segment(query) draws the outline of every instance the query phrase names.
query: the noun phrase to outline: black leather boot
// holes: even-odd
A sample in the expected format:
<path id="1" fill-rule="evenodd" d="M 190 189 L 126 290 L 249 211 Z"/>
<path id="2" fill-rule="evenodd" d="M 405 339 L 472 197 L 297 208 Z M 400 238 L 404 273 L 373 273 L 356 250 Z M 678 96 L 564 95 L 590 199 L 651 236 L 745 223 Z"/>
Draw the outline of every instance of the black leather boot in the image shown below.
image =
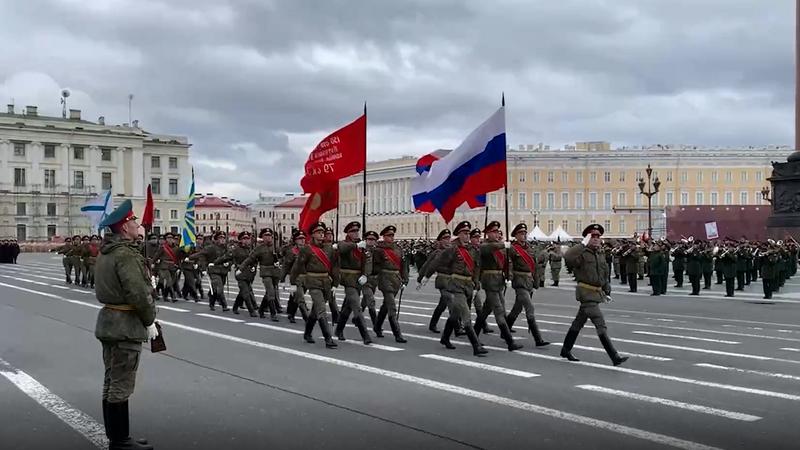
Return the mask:
<path id="1" fill-rule="evenodd" d="M 336 323 L 335 331 L 335 335 L 339 341 L 347 341 L 343 333 L 346 325 L 347 317 L 341 312 Z"/>
<path id="2" fill-rule="evenodd" d="M 371 321 L 373 324 L 376 323 L 377 319 L 377 312 L 374 307 L 369 307 L 368 310 Z"/>
<path id="3" fill-rule="evenodd" d="M 437 312 L 435 310 L 434 313 L 430 320 L 429 325 L 429 329 L 432 333 L 439 334 L 440 332 L 437 327 L 440 315 L 435 313 Z"/>
<path id="4" fill-rule="evenodd" d="M 294 294 L 290 294 L 288 302 L 286 311 L 288 319 L 290 323 L 296 323 L 295 316 L 297 309 L 297 305 L 294 301 Z"/>
<path id="5" fill-rule="evenodd" d="M 353 319 L 353 321 L 357 328 L 361 336 L 364 345 L 368 345 L 373 344 L 371 338 L 362 317 L 358 317 Z"/>
<path id="6" fill-rule="evenodd" d="M 474 326 L 477 335 L 479 335 L 485 329 L 486 325 L 486 318 L 488 317 L 483 315 L 483 311 L 479 312 L 481 313 L 478 313 L 475 321 Z"/>
<path id="7" fill-rule="evenodd" d="M 109 450 L 153 450 L 153 447 L 143 440 L 135 441 L 129 436 L 129 422 L 128 401 L 117 403 L 107 403 L 107 422 L 106 427 L 109 440 Z"/>
<path id="8" fill-rule="evenodd" d="M 323 318 L 319 318 L 318 321 L 322 332 L 324 337 L 325 343 L 326 348 L 332 349 L 338 347 L 338 345 L 332 338 L 331 332 L 327 320 Z"/>
<path id="9" fill-rule="evenodd" d="M 578 361 L 580 360 L 572 355 L 571 351 L 575 343 L 579 333 L 580 332 L 569 329 L 561 349 L 560 356 L 569 360 L 570 361 Z"/>
<path id="10" fill-rule="evenodd" d="M 402 335 L 396 316 L 390 316 L 389 321 L 391 329 L 397 343 L 406 343 L 407 341 Z"/>
<path id="11" fill-rule="evenodd" d="M 468 324 L 465 328 L 465 332 L 473 348 L 473 352 L 474 356 L 482 357 L 489 352 L 482 347 L 474 330 L 471 324 Z"/>
<path id="12" fill-rule="evenodd" d="M 380 311 L 378 312 L 376 320 L 373 321 L 373 330 L 377 338 L 383 338 L 384 336 L 382 332 L 382 326 L 385 319 L 387 315 L 387 311 L 385 307 L 381 307 Z"/>
<path id="13" fill-rule="evenodd" d="M 298 303 L 298 309 L 300 312 L 301 316 L 304 321 L 308 321 L 309 319 L 308 311 L 306 306 L 304 302 L 302 303 Z"/>
<path id="14" fill-rule="evenodd" d="M 450 337 L 454 329 L 455 325 L 453 320 L 448 319 L 445 324 L 444 331 L 440 340 L 440 343 L 448 349 L 452 350 L 456 348 L 450 341 Z"/>
<path id="15" fill-rule="evenodd" d="M 315 321 L 306 321 L 305 324 L 305 329 L 303 337 L 306 343 L 315 343 L 315 341 L 312 335 L 313 329 L 315 325 Z"/>
<path id="16" fill-rule="evenodd" d="M 537 325 L 535 319 L 527 319 L 529 330 L 534 339 L 536 347 L 540 347 L 549 345 L 550 343 L 542 339 L 542 338 Z"/>
<path id="17" fill-rule="evenodd" d="M 515 343 L 511 334 L 508 328 L 508 324 L 498 324 L 498 325 L 502 339 L 506 342 L 508 350 L 511 351 L 522 349 L 523 345 Z M 477 329 L 476 332 L 477 335 Z"/>
<path id="18" fill-rule="evenodd" d="M 628 360 L 628 357 L 621 357 L 614 348 L 612 344 L 610 339 L 607 334 L 602 334 L 604 335 L 599 336 L 601 342 L 603 346 L 611 360 L 614 366 L 618 366 Z"/>

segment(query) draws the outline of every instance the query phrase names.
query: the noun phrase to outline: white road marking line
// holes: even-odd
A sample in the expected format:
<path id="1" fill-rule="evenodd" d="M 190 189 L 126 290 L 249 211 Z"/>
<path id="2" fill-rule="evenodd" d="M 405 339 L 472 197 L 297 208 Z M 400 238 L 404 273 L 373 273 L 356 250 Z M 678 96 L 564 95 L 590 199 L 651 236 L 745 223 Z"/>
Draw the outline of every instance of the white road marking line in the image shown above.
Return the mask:
<path id="1" fill-rule="evenodd" d="M 190 310 L 174 307 L 157 304 L 158 305 L 156 305 L 158 309 L 163 309 L 176 312 L 190 312 Z"/>
<path id="2" fill-rule="evenodd" d="M 697 443 L 601 420 L 562 411 L 474 390 L 454 385 L 380 368 L 301 351 L 237 337 L 171 322 L 162 321 L 163 324 L 187 331 L 291 355 L 377 375 L 410 383 L 453 394 L 485 401 L 491 403 L 534 413 L 625 435 L 660 444 L 683 449 L 702 450 L 716 450 L 716 448 Z"/>
<path id="3" fill-rule="evenodd" d="M 656 356 L 644 354 L 625 352 L 625 355 L 632 356 L 638 358 L 647 359 L 657 361 L 672 361 L 672 358 Z M 605 353 L 605 349 L 596 347 L 591 347 L 579 345 L 573 345 L 573 348 L 583 350 L 601 352 Z M 564 344 L 554 342 L 550 344 L 556 347 L 560 347 Z M 546 331 L 545 329 L 540 331 Z"/>
<path id="4" fill-rule="evenodd" d="M 580 389 L 612 395 L 667 406 L 713 415 L 730 419 L 748 422 L 758 421 L 762 417 L 747 414 L 729 411 L 705 406 L 687 403 L 656 397 L 644 395 L 618 390 L 605 388 L 600 386 L 592 385 L 577 385 L 576 387 Z"/>
<path id="5" fill-rule="evenodd" d="M 638 330 L 635 330 L 631 333 L 652 336 L 665 337 L 699 341 L 716 343 L 736 345 L 734 344 L 739 344 L 741 343 L 736 341 L 720 340 L 714 339 L 680 335 L 651 332 Z"/>
<path id="6" fill-rule="evenodd" d="M 713 364 L 703 363 L 697 363 L 693 365 L 700 367 L 731 371 L 740 373 L 744 373 L 764 376 L 783 379 L 787 379 L 800 381 L 800 376 L 771 372 L 754 370 L 723 366 Z"/>
<path id="7" fill-rule="evenodd" d="M 252 322 L 246 322 L 245 325 L 267 329 L 295 334 L 300 334 L 300 335 L 304 334 L 304 331 L 294 329 L 260 323 Z"/>
<path id="8" fill-rule="evenodd" d="M 237 323 L 244 323 L 245 321 L 243 320 L 231 318 L 220 316 L 204 313 L 197 313 L 194 315 L 210 318 Z"/>
<path id="9" fill-rule="evenodd" d="M 427 311 L 431 311 L 435 309 L 436 308 L 426 307 L 421 307 L 409 305 L 404 305 L 401 307 L 408 309 L 423 310 Z"/>
<path id="10" fill-rule="evenodd" d="M 433 354 L 424 354 L 419 356 L 423 358 L 436 360 L 480 369 L 498 373 L 525 378 L 532 378 L 542 376 L 539 374 L 533 373 L 486 364 L 454 358 Z"/>
<path id="11" fill-rule="evenodd" d="M 795 352 L 800 352 L 800 349 L 796 348 L 780 348 L 780 350 Z"/>
<path id="12" fill-rule="evenodd" d="M 405 350 L 402 348 L 388 346 L 374 343 L 368 346 L 363 345 L 364 342 L 351 340 L 341 341 L 337 341 L 335 342 L 342 344 L 358 345 L 364 347 L 387 351 L 394 352 Z M 254 322 L 247 322 L 245 325 L 268 329 L 275 331 L 287 332 L 294 334 L 304 334 L 304 331 L 272 325 Z"/>
<path id="13" fill-rule="evenodd" d="M 769 357 L 767 356 L 738 353 L 714 350 L 700 348 L 679 346 L 674 345 L 627 339 L 619 338 L 613 338 L 616 341 L 648 346 L 653 346 L 663 348 L 669 348 L 679 350 L 703 353 L 742 358 L 747 359 L 753 359 L 763 361 L 775 361 L 796 364 L 800 364 L 800 361 Z"/>
<path id="14" fill-rule="evenodd" d="M 12 366 L 0 357 L 0 374 L 11 382 L 20 390 L 85 438 L 95 446 L 101 449 L 107 448 L 108 442 L 105 436 L 104 426 L 95 421 L 92 417 L 73 407 L 57 395 L 53 393 L 28 374 Z"/>
<path id="15" fill-rule="evenodd" d="M 793 331 L 789 330 L 781 329 L 776 330 L 777 332 L 784 333 L 793 333 Z"/>

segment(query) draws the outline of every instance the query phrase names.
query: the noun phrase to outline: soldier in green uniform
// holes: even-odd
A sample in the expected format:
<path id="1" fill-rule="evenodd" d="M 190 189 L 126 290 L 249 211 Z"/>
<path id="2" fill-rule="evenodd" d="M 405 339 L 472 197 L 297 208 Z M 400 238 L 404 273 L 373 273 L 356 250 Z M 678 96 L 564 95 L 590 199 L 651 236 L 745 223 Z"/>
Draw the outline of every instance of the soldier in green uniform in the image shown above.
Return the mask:
<path id="1" fill-rule="evenodd" d="M 373 324 L 373 330 L 377 337 L 383 337 L 382 330 L 383 322 L 387 317 L 396 342 L 405 344 L 407 340 L 402 336 L 397 317 L 397 306 L 395 302 L 396 296 L 408 284 L 408 261 L 403 259 L 403 254 L 394 240 L 396 229 L 392 224 L 382 230 L 380 234 L 383 240 L 376 244 L 373 254 L 373 271 L 378 277 L 378 287 L 383 295 L 383 302 L 376 320 Z"/>
<path id="2" fill-rule="evenodd" d="M 303 283 L 305 276 L 300 273 L 291 283 L 295 288 L 295 292 L 291 293 L 287 305 L 287 317 L 290 323 L 296 323 L 295 318 L 296 311 L 300 310 L 302 319 L 308 321 L 308 313 L 304 297 L 306 290 Z M 283 270 L 281 279 L 285 279 L 292 271 L 295 262 L 301 250 L 306 244 L 306 238 L 305 233 L 301 230 L 294 230 L 292 234 L 292 240 L 294 244 L 284 248 L 283 255 L 282 270 Z"/>
<path id="3" fill-rule="evenodd" d="M 564 358 L 570 361 L 579 361 L 572 355 L 571 351 L 581 330 L 588 319 L 594 324 L 597 334 L 613 365 L 617 366 L 626 361 L 629 357 L 621 357 L 614 348 L 608 335 L 605 321 L 599 305 L 610 300 L 611 287 L 607 276 L 609 269 L 601 250 L 601 237 L 605 231 L 600 224 L 590 224 L 582 233 L 584 237 L 582 243 L 572 246 L 565 254 L 565 261 L 568 267 L 572 267 L 577 280 L 576 293 L 576 299 L 580 304 L 579 310 L 566 335 L 560 354 Z"/>
<path id="4" fill-rule="evenodd" d="M 439 301 L 432 314 L 429 324 L 429 331 L 436 333 L 440 332 L 437 327 L 441 315 L 448 306 L 450 302 L 450 291 L 446 290 L 449 284 L 450 267 L 439 263 L 438 258 L 443 252 L 447 248 L 452 244 L 450 242 L 452 237 L 449 229 L 443 229 L 437 237 L 437 247 L 429 254 L 425 263 L 419 272 L 417 280 L 418 285 L 417 287 L 418 291 L 427 281 L 423 279 L 429 279 L 435 272 L 436 276 L 435 287 L 440 293 Z"/>
<path id="5" fill-rule="evenodd" d="M 281 275 L 279 265 L 280 258 L 274 242 L 274 234 L 272 229 L 268 228 L 263 228 L 258 235 L 262 241 L 241 265 L 248 267 L 254 264 L 258 264 L 259 268 L 259 272 L 265 289 L 265 293 L 258 309 L 259 318 L 264 318 L 266 310 L 269 309 L 271 321 L 278 322 L 277 314 L 278 294 L 276 287 L 276 279 L 279 280 Z"/>
<path id="6" fill-rule="evenodd" d="M 686 271 L 692 288 L 690 295 L 698 296 L 700 293 L 700 282 L 702 275 L 702 257 L 697 249 L 697 244 L 693 244 L 686 252 Z"/>
<path id="7" fill-rule="evenodd" d="M 450 337 L 457 326 L 461 323 L 470 342 L 475 356 L 484 356 L 487 352 L 480 343 L 472 324 L 468 300 L 472 295 L 480 279 L 480 252 L 469 242 L 471 224 L 467 221 L 462 221 L 455 227 L 454 232 L 457 238 L 453 244 L 447 248 L 437 257 L 439 264 L 450 268 L 450 280 L 447 288 L 451 295 L 448 318 L 440 341 L 448 350 L 457 348 L 450 342 Z"/>
<path id="8" fill-rule="evenodd" d="M 190 256 L 198 251 L 196 246 L 186 246 L 184 247 L 179 247 L 177 252 L 180 263 L 180 269 L 183 275 L 184 282 L 180 292 L 181 297 L 186 301 L 190 298 L 196 302 L 199 302 L 199 297 L 197 291 L 197 282 L 196 277 L 198 272 L 199 264 L 189 259 Z"/>
<path id="9" fill-rule="evenodd" d="M 80 258 L 80 262 L 81 272 L 82 276 L 80 282 L 80 286 L 85 288 L 88 287 L 89 282 L 88 277 L 88 262 L 90 237 L 87 235 L 82 236 L 80 245 L 77 253 Z"/>
<path id="10" fill-rule="evenodd" d="M 545 279 L 546 267 L 549 259 L 546 251 L 541 243 L 537 243 L 533 248 L 534 251 L 536 264 L 536 273 L 535 277 L 538 281 L 537 287 L 541 288 L 545 286 Z"/>
<path id="11" fill-rule="evenodd" d="M 367 330 L 361 308 L 361 291 L 363 286 L 367 284 L 369 278 L 365 275 L 366 241 L 359 241 L 360 229 L 360 223 L 355 221 L 347 224 L 344 229 L 346 239 L 334 245 L 338 257 L 339 277 L 345 293 L 343 305 L 336 323 L 335 334 L 340 341 L 345 341 L 344 329 L 351 313 L 353 314 L 353 322 L 357 328 L 365 345 L 370 345 L 372 341 Z"/>
<path id="12" fill-rule="evenodd" d="M 481 285 L 486 293 L 485 301 L 483 307 L 478 315 L 474 326 L 476 334 L 480 334 L 489 314 L 493 313 L 502 338 L 506 342 L 508 351 L 519 350 L 523 346 L 515 343 L 506 319 L 506 312 L 502 298 L 506 285 L 505 280 L 505 270 L 509 243 L 501 242 L 499 237 L 500 223 L 492 220 L 485 229 L 486 239 L 480 246 Z"/>
<path id="13" fill-rule="evenodd" d="M 82 255 L 83 251 L 81 246 L 82 244 L 82 240 L 80 235 L 75 235 L 72 239 L 72 245 L 67 254 L 70 261 L 70 264 L 74 270 L 75 274 L 74 282 L 77 286 L 82 284 Z"/>
<path id="14" fill-rule="evenodd" d="M 549 249 L 547 253 L 551 271 L 552 282 L 551 286 L 555 287 L 559 286 L 560 274 L 562 268 L 563 254 L 562 256 L 561 246 L 558 244 L 553 244 Z"/>
<path id="15" fill-rule="evenodd" d="M 250 317 L 257 317 L 254 295 L 252 289 L 252 283 L 255 278 L 256 272 L 255 260 L 250 258 L 251 250 L 251 234 L 247 231 L 243 231 L 238 234 L 238 244 L 229 250 L 223 255 L 213 262 L 214 266 L 225 266 L 225 264 L 233 264 L 235 268 L 235 277 L 239 291 L 232 309 L 234 314 L 239 314 L 238 310 L 244 304 L 249 313 Z"/>
<path id="16" fill-rule="evenodd" d="M 529 331 L 533 337 L 537 347 L 549 345 L 542 337 L 535 320 L 534 306 L 532 302 L 533 293 L 539 285 L 536 275 L 535 250 L 526 242 L 527 230 L 526 224 L 520 222 L 511 233 L 515 240 L 510 246 L 509 257 L 509 268 L 511 275 L 512 287 L 515 292 L 515 302 L 507 318 L 507 322 L 511 330 L 518 315 L 524 308 Z"/>
<path id="17" fill-rule="evenodd" d="M 99 236 L 93 235 L 90 239 L 89 243 L 86 248 L 86 255 L 85 259 L 86 261 L 87 283 L 90 288 L 94 289 L 95 285 L 95 270 L 96 260 L 99 253 L 101 240 Z"/>
<path id="18" fill-rule="evenodd" d="M 339 309 L 336 300 L 334 288 L 338 287 L 339 283 L 339 279 L 338 274 L 334 274 L 333 279 L 332 286 L 329 292 L 326 292 L 326 300 L 328 303 L 329 308 L 331 312 L 331 324 L 335 324 L 338 323 Z M 335 242 L 334 235 L 335 233 L 332 227 L 326 227 L 323 243 L 327 247 L 332 247 Z"/>
<path id="19" fill-rule="evenodd" d="M 468 299 L 470 308 L 474 305 L 476 316 L 479 316 L 485 303 L 485 297 L 482 289 L 481 288 L 481 282 L 479 281 L 472 298 Z M 470 243 L 480 254 L 481 238 L 483 233 L 480 229 L 476 228 L 470 232 Z M 477 331 L 478 333 L 482 332 L 487 333 L 493 333 L 493 330 L 489 328 L 487 323 L 485 321 L 482 325 L 483 329 Z"/>
<path id="20" fill-rule="evenodd" d="M 312 306 L 305 325 L 304 340 L 309 343 L 315 343 L 312 333 L 317 321 L 323 334 L 326 348 L 336 348 L 337 344 L 332 338 L 327 316 L 327 301 L 325 292 L 331 290 L 333 278 L 335 271 L 335 256 L 332 246 L 324 246 L 325 223 L 317 222 L 308 229 L 311 240 L 307 246 L 302 247 L 292 268 L 290 278 L 293 284 L 300 275 L 305 275 L 304 284 L 312 300 Z"/>
<path id="21" fill-rule="evenodd" d="M 363 271 L 367 278 L 367 282 L 362 287 L 362 298 L 361 307 L 362 311 L 367 310 L 373 324 L 377 321 L 377 313 L 375 305 L 375 299 L 374 294 L 378 286 L 378 277 L 373 268 L 373 253 L 379 237 L 377 232 L 373 231 L 367 231 L 364 236 L 365 248 L 361 249 L 364 253 L 364 266 Z"/>
<path id="22" fill-rule="evenodd" d="M 156 250 L 153 256 L 154 268 L 158 274 L 158 291 L 159 289 L 165 302 L 170 297 L 173 303 L 177 301 L 174 289 L 173 268 L 177 268 L 179 263 L 178 254 L 178 249 L 175 243 L 173 234 L 169 232 L 164 235 L 164 241 Z"/>
<path id="23" fill-rule="evenodd" d="M 72 242 L 71 238 L 67 237 L 62 245 L 56 248 L 51 250 L 51 252 L 55 252 L 62 255 L 62 264 L 64 268 L 65 272 L 65 280 L 67 284 L 72 284 L 72 263 L 70 258 L 68 255 L 72 248 Z"/>
<path id="24" fill-rule="evenodd" d="M 201 300 L 205 299 L 205 295 L 203 287 L 203 278 L 207 270 L 207 262 L 203 256 L 201 256 L 196 263 L 194 273 L 195 285 L 195 289 Z M 205 236 L 201 235 L 197 235 L 196 239 L 196 243 L 193 254 L 201 251 L 205 248 L 206 242 Z"/>
<path id="25" fill-rule="evenodd" d="M 225 297 L 223 278 L 228 274 L 230 264 L 226 263 L 218 266 L 213 263 L 227 252 L 225 241 L 225 233 L 221 231 L 216 231 L 213 236 L 213 242 L 204 246 L 204 248 L 189 256 L 190 260 L 199 264 L 205 260 L 211 287 L 209 291 L 209 307 L 211 311 L 215 311 L 215 304 L 218 303 L 222 306 L 224 312 L 229 310 Z"/>
<path id="26" fill-rule="evenodd" d="M 156 314 L 155 305 L 151 295 L 151 285 L 147 266 L 134 241 L 139 226 L 132 212 L 131 200 L 126 200 L 101 222 L 99 226 L 110 228 L 111 232 L 106 234 L 95 267 L 97 300 L 104 305 L 97 315 L 95 335 L 102 345 L 105 372 L 103 390 L 103 417 L 110 450 L 133 449 L 153 449 L 150 445 L 131 439 L 129 432 L 129 415 L 128 400 L 134 391 L 136 372 L 139 365 L 142 343 L 155 338 L 158 334 L 155 324 Z"/>

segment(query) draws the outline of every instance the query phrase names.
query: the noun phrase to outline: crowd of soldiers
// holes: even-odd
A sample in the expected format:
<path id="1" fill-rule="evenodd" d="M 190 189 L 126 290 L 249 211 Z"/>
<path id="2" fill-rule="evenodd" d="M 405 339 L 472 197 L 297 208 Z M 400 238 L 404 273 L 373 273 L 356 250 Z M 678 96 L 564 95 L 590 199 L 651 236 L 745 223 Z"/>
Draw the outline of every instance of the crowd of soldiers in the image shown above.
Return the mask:
<path id="1" fill-rule="evenodd" d="M 16 239 L 0 239 L 0 264 L 17 264 L 17 258 L 20 252 L 20 247 Z"/>

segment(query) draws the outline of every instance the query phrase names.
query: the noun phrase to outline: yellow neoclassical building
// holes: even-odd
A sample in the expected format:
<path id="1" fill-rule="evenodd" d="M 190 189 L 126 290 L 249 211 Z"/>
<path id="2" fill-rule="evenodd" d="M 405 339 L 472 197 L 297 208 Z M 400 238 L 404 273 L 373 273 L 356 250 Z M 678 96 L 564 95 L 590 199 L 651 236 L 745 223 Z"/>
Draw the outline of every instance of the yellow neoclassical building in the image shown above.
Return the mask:
<path id="1" fill-rule="evenodd" d="M 559 226 L 575 237 L 590 223 L 601 223 L 610 237 L 630 236 L 635 232 L 643 233 L 648 227 L 647 197 L 639 193 L 638 179 L 645 178 L 648 164 L 653 168 L 652 179 L 659 178 L 661 191 L 652 197 L 653 234 L 658 238 L 665 230 L 664 205 L 753 205 L 766 204 L 760 193 L 771 173 L 771 161 L 783 161 L 791 151 L 788 147 L 740 148 L 702 148 L 694 146 L 670 146 L 664 145 L 612 148 L 609 142 L 583 142 L 557 149 L 540 145 L 527 145 L 508 149 L 508 187 L 510 224 L 524 222 L 532 226 L 538 224 L 545 233 L 551 233 Z M 417 157 L 408 157 L 367 163 L 367 228 L 378 231 L 388 224 L 394 224 L 400 238 L 434 237 L 446 225 L 438 214 L 425 214 L 414 211 L 411 195 L 411 181 L 416 175 L 415 166 Z M 340 225 L 352 220 L 361 220 L 362 178 L 361 174 L 343 180 L 340 184 Z M 488 195 L 489 219 L 504 222 L 503 190 Z M 481 227 L 487 217 L 484 209 L 471 210 L 464 208 L 457 212 L 454 221 L 469 220 Z M 329 212 L 325 219 L 332 222 L 334 214 Z"/>

